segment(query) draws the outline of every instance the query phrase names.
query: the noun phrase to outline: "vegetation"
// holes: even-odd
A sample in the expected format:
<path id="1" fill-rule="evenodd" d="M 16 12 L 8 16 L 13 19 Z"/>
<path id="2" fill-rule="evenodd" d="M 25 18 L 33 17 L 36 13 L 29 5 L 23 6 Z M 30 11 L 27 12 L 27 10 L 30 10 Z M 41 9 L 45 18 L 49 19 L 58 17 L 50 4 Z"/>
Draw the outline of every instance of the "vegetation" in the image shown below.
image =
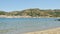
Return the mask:
<path id="1" fill-rule="evenodd" d="M 11 16 L 25 16 L 38 17 L 60 17 L 60 9 L 50 10 L 52 9 L 47 10 L 43 10 L 36 8 L 34 9 L 28 9 L 20 11 L 14 11 L 10 12 L 0 11 L 0 15 L 4 15 Z"/>

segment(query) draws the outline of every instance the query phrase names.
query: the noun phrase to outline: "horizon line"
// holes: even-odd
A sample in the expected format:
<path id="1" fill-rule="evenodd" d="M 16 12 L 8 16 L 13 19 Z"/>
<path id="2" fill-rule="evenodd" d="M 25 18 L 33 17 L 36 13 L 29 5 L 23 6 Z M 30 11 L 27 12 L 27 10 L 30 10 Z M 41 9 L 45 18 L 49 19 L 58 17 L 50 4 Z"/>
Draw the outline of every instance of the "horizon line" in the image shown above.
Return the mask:
<path id="1" fill-rule="evenodd" d="M 1 11 L 9 12 L 16 11 L 20 11 L 30 9 L 36 9 L 47 10 L 53 10 L 58 9 L 59 11 L 60 8 L 24 8 L 26 9 L 22 9 L 18 10 L 19 9 L 15 10 L 0 10 Z"/>

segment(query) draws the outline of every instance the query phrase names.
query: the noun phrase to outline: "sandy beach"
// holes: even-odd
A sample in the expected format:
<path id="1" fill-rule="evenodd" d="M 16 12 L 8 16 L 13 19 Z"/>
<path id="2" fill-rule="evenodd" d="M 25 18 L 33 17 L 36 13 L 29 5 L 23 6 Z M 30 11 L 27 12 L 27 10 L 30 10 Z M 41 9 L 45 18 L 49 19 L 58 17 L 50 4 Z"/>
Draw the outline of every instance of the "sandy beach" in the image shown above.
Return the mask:
<path id="1" fill-rule="evenodd" d="M 0 18 L 60 18 L 60 17 L 51 17 L 45 16 L 47 17 L 43 17 L 39 16 L 41 17 L 37 17 L 25 16 L 10 16 L 4 15 L 0 15 Z"/>
<path id="2" fill-rule="evenodd" d="M 55 29 L 50 29 L 42 31 L 41 31 L 29 32 L 23 34 L 60 34 L 60 28 L 53 28 Z"/>

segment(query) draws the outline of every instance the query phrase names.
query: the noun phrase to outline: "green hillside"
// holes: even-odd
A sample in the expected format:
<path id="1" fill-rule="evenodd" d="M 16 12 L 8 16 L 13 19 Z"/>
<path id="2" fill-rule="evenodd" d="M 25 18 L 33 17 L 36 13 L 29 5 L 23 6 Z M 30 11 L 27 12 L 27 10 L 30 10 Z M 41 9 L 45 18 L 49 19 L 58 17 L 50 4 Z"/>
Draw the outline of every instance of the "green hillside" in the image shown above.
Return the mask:
<path id="1" fill-rule="evenodd" d="M 0 11 L 0 15 L 4 15 L 11 16 L 25 16 L 38 17 L 60 17 L 60 9 L 56 9 L 52 10 L 50 9 L 44 10 L 36 8 L 32 9 L 28 9 L 20 11 L 12 11 L 10 12 Z"/>

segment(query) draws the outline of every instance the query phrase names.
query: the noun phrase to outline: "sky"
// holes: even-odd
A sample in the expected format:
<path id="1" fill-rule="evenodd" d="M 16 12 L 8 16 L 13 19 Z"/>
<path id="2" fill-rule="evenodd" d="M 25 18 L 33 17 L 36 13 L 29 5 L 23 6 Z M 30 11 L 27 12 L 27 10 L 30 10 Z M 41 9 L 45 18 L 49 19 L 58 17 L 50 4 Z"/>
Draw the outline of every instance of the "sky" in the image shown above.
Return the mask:
<path id="1" fill-rule="evenodd" d="M 16 11 L 14 10 L 18 11 L 16 10 L 22 10 L 27 9 L 34 8 L 47 9 L 60 9 L 60 0 L 0 0 L 0 10 L 7 11 L 7 12 L 10 11 Z"/>

